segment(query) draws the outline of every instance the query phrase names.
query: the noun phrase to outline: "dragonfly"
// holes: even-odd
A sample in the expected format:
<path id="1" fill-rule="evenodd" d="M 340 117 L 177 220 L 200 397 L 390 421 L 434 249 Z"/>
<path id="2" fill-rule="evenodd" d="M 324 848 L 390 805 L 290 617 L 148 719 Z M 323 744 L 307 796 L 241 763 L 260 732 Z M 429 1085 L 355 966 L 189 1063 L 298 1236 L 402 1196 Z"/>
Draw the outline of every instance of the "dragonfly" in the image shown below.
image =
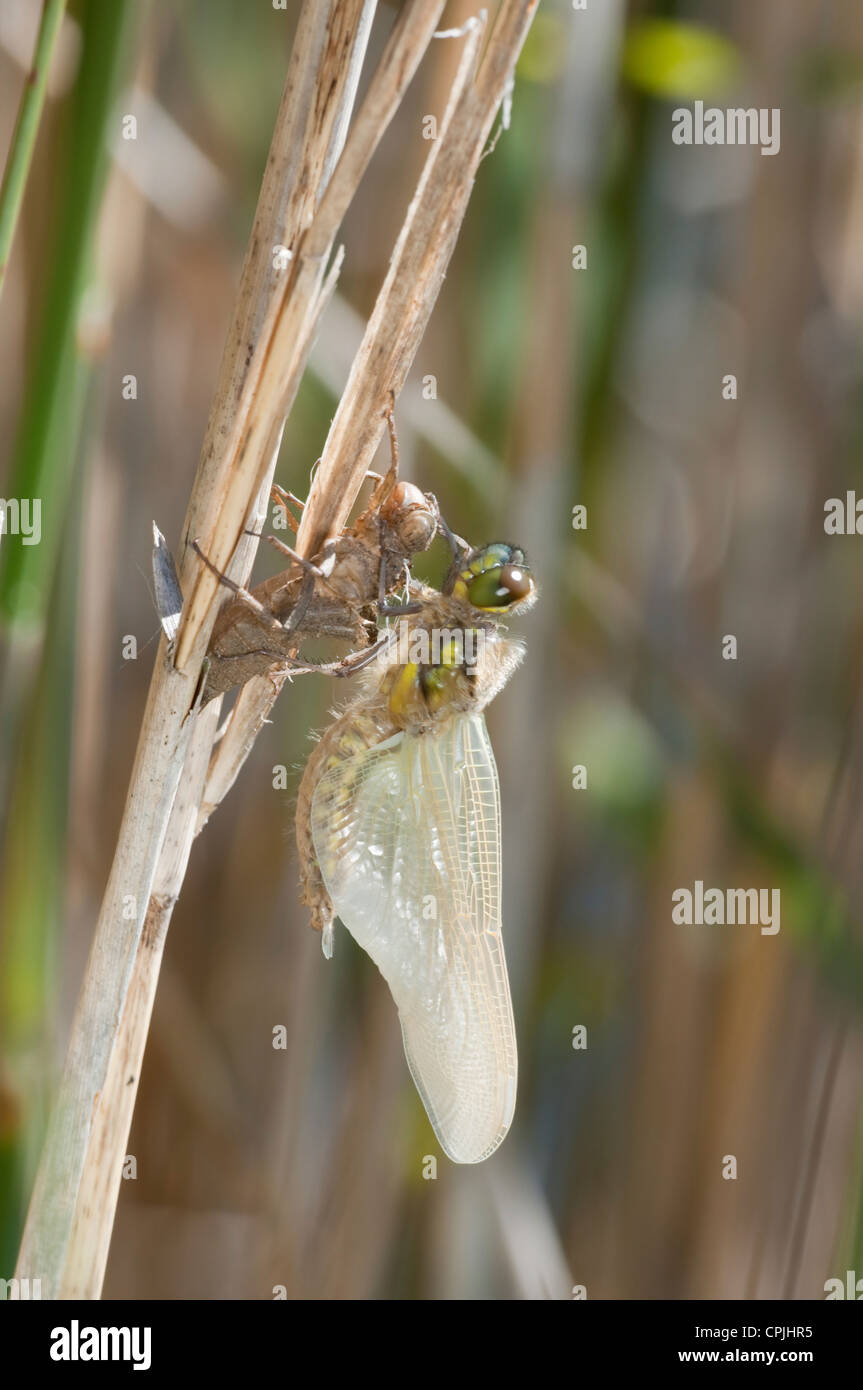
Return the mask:
<path id="1" fill-rule="evenodd" d="M 413 581 L 390 641 L 356 679 L 356 693 L 316 744 L 303 773 L 297 802 L 297 834 L 303 898 L 329 958 L 337 917 L 383 973 L 399 1012 L 407 1064 L 442 1149 L 454 1162 L 472 1164 L 487 1159 L 504 1139 L 514 1115 L 517 1081 L 517 1046 L 503 942 L 501 903 L 500 795 L 495 761 L 482 713 L 522 661 L 523 643 L 507 634 L 502 619 L 536 601 L 536 584 L 521 549 L 498 542 L 469 552 L 453 540 L 453 560 L 441 592 Z"/>
<path id="2" fill-rule="evenodd" d="M 377 638 L 377 619 L 389 596 L 407 585 L 412 557 L 428 549 L 443 525 L 434 496 L 399 478 L 399 452 L 393 409 L 386 410 L 392 458 L 389 470 L 376 484 L 366 507 L 353 525 L 331 540 L 309 561 L 272 534 L 263 538 L 291 560 L 290 567 L 249 590 L 234 583 L 213 566 L 195 541 L 196 553 L 234 593 L 235 598 L 220 610 L 209 644 L 199 703 L 207 701 L 277 667 L 301 674 L 317 670 L 349 676 L 362 666 Z M 308 665 L 297 656 L 303 641 L 322 637 L 345 641 L 355 650 L 341 662 Z M 271 494 L 295 530 L 299 524 L 288 507 L 303 508 L 300 499 L 276 486 Z"/>

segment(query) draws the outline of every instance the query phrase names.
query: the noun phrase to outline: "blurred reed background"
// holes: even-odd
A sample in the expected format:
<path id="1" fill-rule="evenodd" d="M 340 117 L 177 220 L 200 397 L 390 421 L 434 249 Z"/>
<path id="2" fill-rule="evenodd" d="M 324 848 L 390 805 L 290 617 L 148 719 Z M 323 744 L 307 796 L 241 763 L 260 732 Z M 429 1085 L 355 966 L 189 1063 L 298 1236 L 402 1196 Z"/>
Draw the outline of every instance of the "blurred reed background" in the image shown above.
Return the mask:
<path id="1" fill-rule="evenodd" d="M 143 1298 L 318 1298 L 568 1297 L 577 1284 L 592 1298 L 823 1297 L 825 1279 L 863 1268 L 863 933 L 860 920 L 862 539 L 824 535 L 824 501 L 860 485 L 863 274 L 863 13 L 853 0 L 596 4 L 543 0 L 518 70 L 511 127 L 482 166 L 463 235 L 398 413 L 405 474 L 437 494 L 449 523 L 476 543 L 500 537 L 524 544 L 542 584 L 542 604 L 520 624 L 529 660 L 489 715 L 504 797 L 505 932 L 520 1049 L 520 1092 L 513 1133 L 487 1164 L 422 1178 L 422 1156 L 439 1152 L 404 1062 L 396 1014 L 383 980 L 342 930 L 328 965 L 298 903 L 292 796 L 273 789 L 273 767 L 286 764 L 294 792 L 310 739 L 341 692 L 314 676 L 287 687 L 237 786 L 198 842 L 169 936 L 129 1152 L 104 1296 Z M 152 517 L 177 542 L 291 44 L 294 11 L 221 0 L 78 0 L 64 20 L 29 189 L 0 305 L 0 496 L 43 498 L 41 545 L 0 541 L 0 960 L 0 1275 L 11 1274 L 46 1115 L 112 853 L 157 640 L 148 572 Z M 343 230 L 346 265 L 284 438 L 278 481 L 303 495 L 424 157 L 423 117 L 440 111 L 459 46 L 435 43 L 381 147 Z M 670 111 L 690 101 L 781 109 L 781 151 L 673 145 Z M 674 926 L 670 894 L 699 878 L 708 885 L 780 887 L 783 928 Z M 10 141 L 39 16 L 33 0 L 0 0 L 0 149 Z M 379 53 L 393 12 L 382 3 L 369 49 Z M 451 0 L 446 25 L 464 22 L 473 0 Z M 447 562 L 440 546 L 423 569 L 437 582 Z M 121 139 L 122 115 L 137 115 L 138 140 Z M 738 661 L 721 659 L 726 633 L 738 636 Z M 574 245 L 587 246 L 587 269 L 571 268 Z M 587 531 L 571 527 L 575 505 L 587 506 Z M 726 374 L 738 377 L 738 399 L 722 399 Z M 722 1179 L 724 1156 L 737 1156 L 737 1180 Z M 571 1046 L 576 1025 L 587 1026 L 587 1051 Z"/>

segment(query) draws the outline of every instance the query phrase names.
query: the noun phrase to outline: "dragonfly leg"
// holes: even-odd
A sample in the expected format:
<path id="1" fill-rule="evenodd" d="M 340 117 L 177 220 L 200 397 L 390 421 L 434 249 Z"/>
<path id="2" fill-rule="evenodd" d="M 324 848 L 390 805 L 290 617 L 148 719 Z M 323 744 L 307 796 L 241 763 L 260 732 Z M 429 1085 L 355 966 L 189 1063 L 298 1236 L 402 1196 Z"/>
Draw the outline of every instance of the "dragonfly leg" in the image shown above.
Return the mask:
<path id="1" fill-rule="evenodd" d="M 304 572 L 299 595 L 296 602 L 287 619 L 278 623 L 282 630 L 288 633 L 295 631 L 300 627 L 307 613 L 319 581 L 329 588 L 327 571 L 323 567 L 308 560 L 272 534 L 261 537 L 299 565 Z M 323 548 L 324 564 L 329 560 L 334 543 L 330 541 Z M 257 534 L 252 531 L 247 534 Z"/>
<path id="2" fill-rule="evenodd" d="M 251 592 L 228 577 L 210 560 L 200 546 L 199 541 L 196 539 L 191 542 L 192 548 L 206 566 L 214 573 L 221 583 L 230 590 L 253 611 L 271 626 L 280 629 L 282 625 L 274 616 Z"/>
<path id="3" fill-rule="evenodd" d="M 391 458 L 391 468 L 397 475 L 400 461 L 398 440 L 395 422 L 395 395 L 391 392 L 391 403 L 384 413 L 387 423 L 390 440 Z"/>
<path id="4" fill-rule="evenodd" d="M 311 663 L 303 662 L 295 658 L 288 658 L 287 663 L 289 676 L 314 673 L 330 675 L 338 677 L 349 677 L 373 661 L 388 644 L 390 640 L 388 636 L 381 639 L 371 647 L 360 652 L 355 652 L 344 658 L 334 662 Z"/>
<path id="5" fill-rule="evenodd" d="M 299 521 L 288 509 L 288 503 L 302 511 L 305 504 L 291 492 L 287 491 L 274 483 L 271 488 L 271 498 L 282 510 L 286 523 L 296 535 L 299 527 Z"/>
<path id="6" fill-rule="evenodd" d="M 383 477 L 369 470 L 366 476 L 378 479 L 364 514 L 365 518 L 378 512 L 383 504 L 392 492 L 398 480 L 400 458 L 394 411 L 395 399 L 391 391 L 391 405 L 384 411 L 389 433 L 391 457 L 390 467 Z"/>
<path id="7" fill-rule="evenodd" d="M 452 557 L 450 567 L 442 587 L 442 593 L 447 594 L 452 592 L 458 573 L 467 557 L 471 552 L 471 548 L 466 541 L 455 533 L 451 529 L 442 515 L 436 499 L 432 496 L 432 500 L 439 530 L 450 546 Z"/>
<path id="8" fill-rule="evenodd" d="M 315 592 L 316 583 L 320 581 L 326 586 L 328 579 L 327 571 L 321 566 L 306 559 L 271 534 L 263 538 L 273 545 L 281 552 L 300 565 L 304 573 L 299 595 L 296 604 L 282 626 L 286 632 L 294 631 L 302 624 Z M 324 562 L 328 561 L 333 546 L 333 542 L 327 542 L 323 548 Z"/>
<path id="9" fill-rule="evenodd" d="M 274 535 L 269 534 L 259 537 L 273 546 L 301 567 L 306 574 L 318 579 L 325 579 L 326 575 L 320 567 L 302 556 Z M 246 532 L 248 534 L 259 535 L 255 532 Z"/>
<path id="10" fill-rule="evenodd" d="M 295 631 L 302 623 L 306 615 L 315 592 L 316 578 L 312 572 L 306 571 L 303 576 L 298 597 L 292 610 L 283 624 L 284 630 L 288 632 Z"/>
<path id="11" fill-rule="evenodd" d="M 393 605 L 381 604 L 378 607 L 380 614 L 385 617 L 404 616 L 417 613 L 421 611 L 423 607 L 422 602 L 407 602 L 409 603 Z"/>
<path id="12" fill-rule="evenodd" d="M 345 658 L 340 662 L 332 664 L 329 669 L 329 673 L 338 677 L 349 677 L 373 662 L 377 657 L 390 643 L 391 638 L 388 633 L 365 651 L 355 653 Z"/>
<path id="13" fill-rule="evenodd" d="M 383 545 L 380 545 L 380 557 L 378 587 L 378 610 L 381 611 L 385 604 L 387 589 L 387 565 Z"/>

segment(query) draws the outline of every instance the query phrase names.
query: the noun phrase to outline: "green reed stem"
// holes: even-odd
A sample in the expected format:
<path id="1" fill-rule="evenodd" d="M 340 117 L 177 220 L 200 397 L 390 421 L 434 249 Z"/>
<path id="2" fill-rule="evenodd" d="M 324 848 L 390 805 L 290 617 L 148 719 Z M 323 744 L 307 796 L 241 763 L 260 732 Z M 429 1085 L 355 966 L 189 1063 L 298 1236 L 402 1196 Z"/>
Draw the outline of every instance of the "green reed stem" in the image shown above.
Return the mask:
<path id="1" fill-rule="evenodd" d="M 72 111 L 65 165 L 65 185 L 56 225 L 45 308 L 20 421 L 12 473 L 5 485 L 5 497 L 42 500 L 42 539 L 38 545 L 24 546 L 17 537 L 5 536 L 0 552 L 0 621 L 37 630 L 42 627 L 62 531 L 76 449 L 77 426 L 86 375 L 85 366 L 76 349 L 75 331 L 82 296 L 87 285 L 91 246 L 109 162 L 106 134 L 113 111 L 129 0 L 90 0 L 81 10 L 83 47 Z"/>
<path id="2" fill-rule="evenodd" d="M 0 191 L 0 289 L 1 293 L 39 127 L 53 51 L 66 7 L 66 0 L 44 0 L 42 14 L 32 66 L 28 74 Z"/>

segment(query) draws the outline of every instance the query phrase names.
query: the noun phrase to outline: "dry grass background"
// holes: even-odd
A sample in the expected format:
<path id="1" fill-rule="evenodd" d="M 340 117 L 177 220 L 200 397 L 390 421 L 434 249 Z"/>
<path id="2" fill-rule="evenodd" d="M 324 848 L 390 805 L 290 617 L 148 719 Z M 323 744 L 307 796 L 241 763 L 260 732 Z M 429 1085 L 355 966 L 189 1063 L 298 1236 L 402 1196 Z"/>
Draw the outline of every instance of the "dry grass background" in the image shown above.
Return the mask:
<path id="1" fill-rule="evenodd" d="M 489 1164 L 422 1179 L 422 1156 L 437 1149 L 403 1062 L 396 1018 L 382 980 L 342 932 L 328 966 L 297 902 L 291 796 L 272 788 L 275 764 L 297 772 L 336 692 L 311 677 L 285 689 L 236 786 L 196 844 L 169 936 L 129 1146 L 138 1176 L 123 1183 L 104 1294 L 145 1298 L 293 1296 L 318 1298 L 565 1297 L 577 1282 L 593 1297 L 820 1296 L 826 1277 L 863 1269 L 860 882 L 860 539 L 824 536 L 823 501 L 859 484 L 863 25 L 853 3 L 607 4 L 584 13 L 544 0 L 518 71 L 512 126 L 482 166 L 462 237 L 398 408 L 407 474 L 436 493 L 452 526 L 478 543 L 500 535 L 526 545 L 543 587 L 542 604 L 522 623 L 530 660 L 489 716 L 504 792 L 505 930 L 522 1065 L 514 1132 Z M 4 705 L 0 882 L 0 1258 L 8 1273 L 114 844 L 157 642 L 147 576 L 151 517 L 177 542 L 292 40 L 291 12 L 152 0 L 125 35 L 123 109 L 146 113 L 150 135 L 107 167 L 83 301 L 74 296 L 77 381 L 59 403 L 54 449 L 68 471 L 70 502 L 60 506 L 44 642 L 3 590 L 5 685 L 26 692 L 13 734 Z M 282 441 L 277 479 L 305 495 L 358 340 L 355 315 L 370 312 L 426 152 L 421 118 L 441 112 L 459 50 L 433 44 L 344 223 L 345 267 Z M 61 38 L 70 72 L 51 89 L 20 231 L 0 303 L 0 496 L 26 456 L 30 390 L 45 377 L 44 314 L 56 316 L 58 248 L 68 243 L 75 33 L 93 42 L 83 2 Z M 739 71 L 717 103 L 782 107 L 782 153 L 672 146 L 669 100 L 645 90 L 647 80 L 684 81 L 661 44 L 645 69 L 633 40 L 658 13 L 722 30 Z M 694 881 L 782 887 L 782 932 L 672 927 L 670 892 Z M 0 144 L 11 136 L 22 77 L 5 11 L 0 34 Z M 379 57 L 393 11 L 381 4 L 368 50 Z M 738 662 L 721 661 L 720 638 L 738 634 Z M 739 375 L 739 400 L 721 401 L 724 373 Z M 588 244 L 588 271 L 569 269 L 576 242 Z M 575 503 L 588 505 L 588 532 L 570 529 Z M 589 766 L 589 791 L 571 789 L 574 764 Z M 122 376 L 137 374 L 138 401 L 122 400 Z M 586 1054 L 569 1045 L 577 1023 L 590 1030 Z M 472 12 L 461 0 L 445 8 L 448 26 Z M 737 1182 L 720 1177 L 727 1153 L 738 1156 Z M 138 637 L 138 660 L 122 659 L 125 635 Z M 438 400 L 421 397 L 427 374 L 437 376 Z M 271 1047 L 275 1025 L 287 1027 L 286 1050 Z"/>

